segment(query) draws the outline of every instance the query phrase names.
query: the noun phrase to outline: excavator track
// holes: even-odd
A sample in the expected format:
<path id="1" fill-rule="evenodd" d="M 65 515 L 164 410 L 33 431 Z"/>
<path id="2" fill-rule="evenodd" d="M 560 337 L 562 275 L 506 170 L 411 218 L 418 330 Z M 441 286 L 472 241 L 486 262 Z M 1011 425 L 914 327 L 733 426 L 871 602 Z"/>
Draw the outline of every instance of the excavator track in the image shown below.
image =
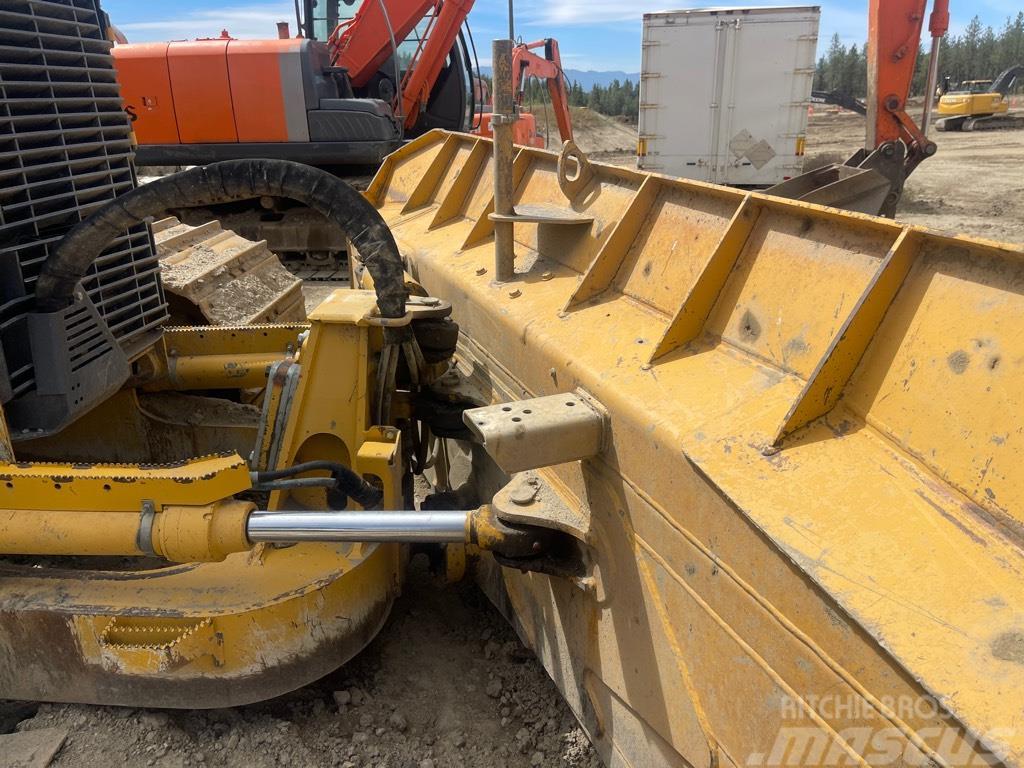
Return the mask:
<path id="1" fill-rule="evenodd" d="M 252 241 L 222 227 L 217 220 L 194 226 L 185 224 L 172 216 L 154 223 L 152 227 L 160 261 L 163 284 L 168 296 L 172 324 L 248 325 L 253 323 L 302 321 L 306 318 L 302 290 L 302 281 L 286 269 L 275 254 L 268 249 L 266 241 Z"/>
<path id="2" fill-rule="evenodd" d="M 940 119 L 934 124 L 937 130 L 947 132 L 961 131 L 966 132 L 973 132 L 999 130 L 1018 130 L 1024 128 L 1024 111 L 1015 113 L 998 115 L 973 117 L 957 116 Z"/>

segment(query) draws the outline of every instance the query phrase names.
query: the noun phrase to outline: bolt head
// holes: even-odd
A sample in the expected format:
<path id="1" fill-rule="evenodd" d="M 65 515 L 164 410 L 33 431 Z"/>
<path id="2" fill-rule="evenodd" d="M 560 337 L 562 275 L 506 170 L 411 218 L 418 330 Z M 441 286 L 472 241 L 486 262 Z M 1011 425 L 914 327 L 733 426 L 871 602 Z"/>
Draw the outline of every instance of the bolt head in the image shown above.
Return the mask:
<path id="1" fill-rule="evenodd" d="M 534 502 L 537 492 L 536 486 L 525 482 L 520 484 L 512 490 L 509 496 L 510 501 L 519 506 L 528 506 Z"/>

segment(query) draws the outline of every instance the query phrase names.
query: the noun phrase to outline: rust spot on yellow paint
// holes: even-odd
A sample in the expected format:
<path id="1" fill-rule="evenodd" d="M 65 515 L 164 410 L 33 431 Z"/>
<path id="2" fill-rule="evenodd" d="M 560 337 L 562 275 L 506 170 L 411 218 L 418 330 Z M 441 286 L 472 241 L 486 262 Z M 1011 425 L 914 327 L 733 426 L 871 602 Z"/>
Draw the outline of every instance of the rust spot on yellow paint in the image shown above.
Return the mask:
<path id="1" fill-rule="evenodd" d="M 741 335 L 744 339 L 752 341 L 757 339 L 761 333 L 761 328 L 760 324 L 751 312 L 748 309 L 742 316 L 740 320 L 740 331 Z"/>
<path id="2" fill-rule="evenodd" d="M 956 374 L 961 374 L 965 372 L 968 366 L 970 359 L 966 352 L 962 350 L 957 350 L 949 355 L 947 362 L 951 370 Z"/>
<path id="3" fill-rule="evenodd" d="M 1007 632 L 1000 635 L 992 642 L 991 647 L 992 653 L 995 658 L 1024 665 L 1024 633 L 1018 632 Z"/>

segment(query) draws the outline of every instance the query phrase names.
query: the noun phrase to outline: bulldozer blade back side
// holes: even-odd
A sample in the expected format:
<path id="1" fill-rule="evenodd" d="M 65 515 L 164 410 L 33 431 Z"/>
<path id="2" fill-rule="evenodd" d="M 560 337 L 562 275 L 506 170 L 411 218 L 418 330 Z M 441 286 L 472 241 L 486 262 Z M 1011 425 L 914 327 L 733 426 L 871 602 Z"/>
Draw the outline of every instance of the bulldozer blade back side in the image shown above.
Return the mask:
<path id="1" fill-rule="evenodd" d="M 513 162 L 515 215 L 493 216 L 491 142 L 483 139 L 434 131 L 390 156 L 367 192 L 391 226 L 415 278 L 433 295 L 451 300 L 461 329 L 457 371 L 482 405 L 506 402 L 475 429 L 501 435 L 493 454 L 519 467 L 556 432 L 533 405 L 560 393 L 583 392 L 608 414 L 608 441 L 588 458 L 536 469 L 535 491 L 509 505 L 521 520 L 540 501 L 544 509 L 533 518 L 572 532 L 584 552 L 585 576 L 552 575 L 495 566 L 483 569 L 481 581 L 541 660 L 611 765 L 968 764 L 982 760 L 1019 766 L 1024 760 L 1020 715 L 1024 685 L 1021 433 L 1024 255 L 1019 247 L 938 234 L 867 215 L 592 163 L 577 157 L 569 173 L 555 154 L 519 148 Z M 515 222 L 515 274 L 506 282 L 495 282 L 493 219 Z M 483 499 L 496 494 L 481 451 L 465 449 L 469 477 Z M 508 459 L 518 440 L 525 459 Z"/>

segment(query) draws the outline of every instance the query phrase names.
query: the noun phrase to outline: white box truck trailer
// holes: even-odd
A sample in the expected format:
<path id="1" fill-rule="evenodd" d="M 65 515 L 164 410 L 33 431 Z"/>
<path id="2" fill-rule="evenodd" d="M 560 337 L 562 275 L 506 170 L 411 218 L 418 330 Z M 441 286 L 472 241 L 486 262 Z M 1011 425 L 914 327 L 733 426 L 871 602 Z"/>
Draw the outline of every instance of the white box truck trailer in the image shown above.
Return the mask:
<path id="1" fill-rule="evenodd" d="M 701 9 L 658 12 L 644 14 L 637 165 L 641 169 L 722 184 L 742 186 L 769 186 L 801 173 L 808 112 L 815 62 L 820 12 L 818 6 Z"/>

